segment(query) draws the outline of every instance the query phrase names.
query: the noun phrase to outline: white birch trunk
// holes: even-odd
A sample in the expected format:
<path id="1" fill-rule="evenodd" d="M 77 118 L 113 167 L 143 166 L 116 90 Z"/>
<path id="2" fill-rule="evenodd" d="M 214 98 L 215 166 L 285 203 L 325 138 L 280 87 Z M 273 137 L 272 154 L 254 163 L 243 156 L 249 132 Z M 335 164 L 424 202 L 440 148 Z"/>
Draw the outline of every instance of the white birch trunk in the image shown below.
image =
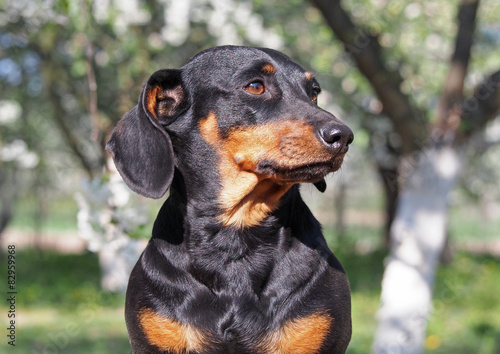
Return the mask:
<path id="1" fill-rule="evenodd" d="M 445 244 L 448 209 L 448 197 L 454 186 L 461 167 L 463 151 L 451 146 L 435 146 L 419 152 L 417 158 L 409 161 L 410 173 L 400 195 L 397 213 L 391 231 L 392 240 L 390 254 L 387 260 L 382 282 L 381 305 L 377 315 L 378 326 L 371 352 L 377 354 L 395 353 L 414 354 L 423 352 L 427 322 L 432 309 L 432 292 L 435 273 L 440 256 Z"/>

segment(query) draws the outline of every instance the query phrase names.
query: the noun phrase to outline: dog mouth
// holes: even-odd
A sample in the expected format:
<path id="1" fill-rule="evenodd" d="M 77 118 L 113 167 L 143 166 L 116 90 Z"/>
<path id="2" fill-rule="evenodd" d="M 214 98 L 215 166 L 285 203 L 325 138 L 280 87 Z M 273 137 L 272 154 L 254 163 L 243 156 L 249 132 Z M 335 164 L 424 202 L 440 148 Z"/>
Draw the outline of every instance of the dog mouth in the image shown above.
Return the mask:
<path id="1" fill-rule="evenodd" d="M 283 183 L 315 183 L 321 181 L 328 174 L 339 170 L 343 162 L 344 155 L 340 155 L 326 161 L 318 161 L 290 166 L 281 165 L 275 161 L 269 160 L 262 160 L 257 164 L 256 173 L 267 175 L 276 180 Z"/>

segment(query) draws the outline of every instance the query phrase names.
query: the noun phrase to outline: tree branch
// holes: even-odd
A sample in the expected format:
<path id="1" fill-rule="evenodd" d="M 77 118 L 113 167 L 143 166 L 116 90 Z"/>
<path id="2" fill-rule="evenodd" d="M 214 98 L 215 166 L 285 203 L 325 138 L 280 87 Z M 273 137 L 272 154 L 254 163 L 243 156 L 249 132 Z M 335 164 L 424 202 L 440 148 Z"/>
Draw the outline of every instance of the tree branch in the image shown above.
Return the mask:
<path id="1" fill-rule="evenodd" d="M 471 47 L 472 47 L 479 0 L 462 0 L 458 14 L 458 30 L 455 41 L 455 49 L 451 59 L 450 68 L 444 86 L 444 90 L 438 108 L 438 117 L 437 126 L 441 132 L 446 132 L 451 130 L 455 131 L 458 129 L 462 112 L 460 108 L 463 98 L 464 85 L 471 53 Z"/>
<path id="2" fill-rule="evenodd" d="M 100 132 L 99 125 L 98 109 L 97 98 L 97 83 L 93 66 L 93 61 L 94 51 L 93 44 L 89 42 L 86 49 L 86 60 L 87 68 L 86 66 L 89 91 L 89 111 L 91 120 L 92 128 L 91 138 L 97 142 L 99 139 Z"/>
<path id="3" fill-rule="evenodd" d="M 77 158 L 83 168 L 89 177 L 92 178 L 94 174 L 95 164 L 91 157 L 86 154 L 81 147 L 82 140 L 74 133 L 67 120 L 68 113 L 65 110 L 61 101 L 62 99 L 60 89 L 58 89 L 58 83 L 70 82 L 70 78 L 66 75 L 66 70 L 60 70 L 65 66 L 52 55 L 52 53 L 38 44 L 33 45 L 35 51 L 42 59 L 41 71 L 44 77 L 44 84 L 53 114 L 53 118 L 56 125 L 60 130 L 63 138 L 66 142 L 68 147 Z M 69 88 L 74 88 L 71 84 Z"/>
<path id="4" fill-rule="evenodd" d="M 92 178 L 93 172 L 92 164 L 87 158 L 80 150 L 79 145 L 79 140 L 78 138 L 67 125 L 64 118 L 63 118 L 66 114 L 59 100 L 59 95 L 53 81 L 48 84 L 49 88 L 48 93 L 50 97 L 50 101 L 53 109 L 53 117 L 55 122 L 59 128 L 70 149 L 78 159 L 89 177 Z"/>
<path id="5" fill-rule="evenodd" d="M 94 70 L 93 62 L 95 53 L 94 46 L 92 39 L 86 32 L 92 33 L 92 13 L 91 9 L 88 9 L 86 1 L 82 1 L 82 12 L 85 24 L 85 30 L 82 34 L 86 42 L 86 69 L 89 92 L 89 110 L 92 128 L 91 138 L 97 142 L 99 139 L 100 132 L 99 125 L 98 107 L 97 96 L 97 89 L 98 87 Z"/>
<path id="6" fill-rule="evenodd" d="M 9 174 L 2 166 L 1 160 L 0 162 L 0 181 L 2 182 L 0 186 L 0 239 L 3 232 L 6 228 L 11 220 L 13 216 L 13 211 L 15 202 L 17 198 L 17 194 L 18 190 L 19 180 L 16 176 L 17 172 L 14 167 L 12 174 Z"/>
<path id="7" fill-rule="evenodd" d="M 464 120 L 465 134 L 469 135 L 483 128 L 487 122 L 496 117 L 500 109 L 500 69 L 489 76 L 475 88 L 474 95 L 463 100 L 462 103 L 462 119 Z"/>
<path id="8" fill-rule="evenodd" d="M 387 68 L 383 59 L 382 49 L 379 44 L 376 37 L 360 29 L 354 24 L 346 11 L 341 7 L 340 0 L 311 0 L 314 5 L 321 11 L 327 23 L 339 39 L 344 45 L 345 49 L 355 61 L 358 68 L 370 83 L 377 96 L 383 105 L 385 114 L 391 119 L 397 132 L 401 138 L 404 152 L 408 153 L 418 148 L 420 143 L 427 137 L 425 115 L 412 104 L 409 97 L 401 92 L 400 87 L 403 80 L 398 71 L 392 71 Z"/>

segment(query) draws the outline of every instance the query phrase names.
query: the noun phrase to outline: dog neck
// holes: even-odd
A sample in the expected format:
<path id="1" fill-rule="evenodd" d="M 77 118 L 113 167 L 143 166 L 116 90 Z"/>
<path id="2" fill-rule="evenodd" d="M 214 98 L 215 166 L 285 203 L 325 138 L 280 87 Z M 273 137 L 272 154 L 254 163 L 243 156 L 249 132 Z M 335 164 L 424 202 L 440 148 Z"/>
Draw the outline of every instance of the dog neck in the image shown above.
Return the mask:
<path id="1" fill-rule="evenodd" d="M 194 277 L 215 291 L 219 289 L 227 289 L 238 285 L 233 279 L 224 277 L 223 269 L 234 267 L 240 262 L 245 262 L 255 264 L 251 271 L 259 276 L 246 275 L 240 274 L 240 281 L 250 282 L 249 286 L 258 289 L 264 278 L 262 274 L 271 271 L 276 256 L 276 250 L 283 246 L 287 235 L 296 233 L 290 230 L 299 227 L 293 223 L 297 208 L 306 207 L 300 197 L 298 185 L 291 187 L 284 195 L 278 208 L 257 225 L 241 228 L 234 225 L 225 226 L 220 220 L 220 211 L 212 198 L 192 199 L 187 191 L 183 176 L 177 170 L 170 191 L 170 196 L 158 216 L 153 233 L 153 237 L 162 239 L 173 245 L 181 245 L 189 256 L 190 272 Z"/>
<path id="2" fill-rule="evenodd" d="M 187 220 L 194 221 L 195 229 L 204 228 L 212 230 L 232 230 L 236 232 L 249 233 L 254 227 L 260 230 L 263 226 L 267 228 L 271 225 L 286 227 L 291 213 L 296 201 L 303 202 L 300 196 L 299 184 L 278 185 L 266 179 L 256 184 L 253 189 L 240 198 L 235 198 L 231 209 L 243 214 L 247 210 L 258 207 L 248 205 L 259 202 L 266 205 L 274 204 L 273 208 L 262 212 L 259 219 L 251 223 L 227 222 L 230 218 L 227 203 L 221 206 L 218 191 L 210 188 L 203 188 L 203 193 L 196 193 L 188 190 L 182 173 L 176 168 L 170 191 L 170 199 L 184 218 L 188 216 Z M 270 202 L 264 201 L 266 197 L 274 200 Z"/>

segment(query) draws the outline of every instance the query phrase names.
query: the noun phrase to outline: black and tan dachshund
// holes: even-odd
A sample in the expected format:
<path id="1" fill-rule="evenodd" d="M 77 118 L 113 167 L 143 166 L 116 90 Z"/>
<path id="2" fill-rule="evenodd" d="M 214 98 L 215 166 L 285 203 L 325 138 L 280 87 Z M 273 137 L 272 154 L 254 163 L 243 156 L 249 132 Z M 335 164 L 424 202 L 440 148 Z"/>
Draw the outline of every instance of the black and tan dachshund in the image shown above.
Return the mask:
<path id="1" fill-rule="evenodd" d="M 322 192 L 326 187 L 324 176 L 339 169 L 353 137 L 351 130 L 334 116 L 318 107 L 316 103 L 320 88 L 312 74 L 281 53 L 273 50 L 246 47 L 224 46 L 202 51 L 180 69 L 168 69 L 155 72 L 146 83 L 137 105 L 122 118 L 113 132 L 107 146 L 122 177 L 132 190 L 147 197 L 160 198 L 170 189 L 170 194 L 159 213 L 153 228 L 152 238 L 132 272 L 127 291 L 125 315 L 133 353 L 344 353 L 351 337 L 350 288 L 344 269 L 327 246 L 319 224 L 300 197 L 298 183 L 314 183 Z"/>

